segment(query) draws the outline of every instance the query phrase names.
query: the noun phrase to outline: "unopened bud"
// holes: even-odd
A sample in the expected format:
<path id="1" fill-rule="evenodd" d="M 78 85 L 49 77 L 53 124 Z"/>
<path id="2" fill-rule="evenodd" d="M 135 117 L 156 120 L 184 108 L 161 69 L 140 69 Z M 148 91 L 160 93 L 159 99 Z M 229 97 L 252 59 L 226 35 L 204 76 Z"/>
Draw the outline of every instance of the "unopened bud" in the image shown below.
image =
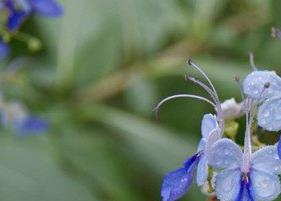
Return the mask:
<path id="1" fill-rule="evenodd" d="M 28 42 L 28 47 L 30 51 L 35 51 L 33 52 L 40 50 L 42 46 L 42 44 L 40 40 L 36 38 L 31 38 Z"/>

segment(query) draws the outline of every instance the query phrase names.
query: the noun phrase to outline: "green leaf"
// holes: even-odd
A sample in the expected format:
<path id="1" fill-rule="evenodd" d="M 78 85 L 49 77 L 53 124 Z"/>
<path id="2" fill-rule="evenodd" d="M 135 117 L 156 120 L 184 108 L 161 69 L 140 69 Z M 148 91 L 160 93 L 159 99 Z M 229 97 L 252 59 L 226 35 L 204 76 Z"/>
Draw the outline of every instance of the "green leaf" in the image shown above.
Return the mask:
<path id="1" fill-rule="evenodd" d="M 127 141 L 132 148 L 139 154 L 143 156 L 142 159 L 146 160 L 149 164 L 159 172 L 165 172 L 168 168 L 175 167 L 175 165 L 179 165 L 185 158 L 196 150 L 193 139 L 187 139 L 185 140 L 179 137 L 177 137 L 176 133 L 163 128 L 157 125 L 120 110 L 105 106 L 99 105 L 95 107 L 87 107 L 83 108 L 82 113 L 83 118 L 95 120 L 102 123 L 112 129 L 120 135 L 123 139 Z"/>
<path id="2" fill-rule="evenodd" d="M 0 170 L 0 191 L 3 201 L 17 201 L 21 200 L 38 201 L 38 200 L 43 201 L 57 200 L 64 201 L 89 201 L 96 200 L 88 191 L 85 187 L 62 171 L 53 158 L 52 148 L 43 136 L 36 138 L 28 138 L 20 140 L 20 139 L 10 137 L 6 137 L 2 135 L 0 143 L 0 155 L 1 159 Z"/>
<path id="3" fill-rule="evenodd" d="M 98 130 L 92 131 L 92 129 L 90 134 L 87 130 L 79 128 L 71 127 L 71 129 L 64 131 L 61 137 L 55 139 L 57 145 L 61 155 L 62 159 L 78 168 L 78 172 L 86 177 L 89 185 L 93 186 L 94 190 L 98 193 L 104 195 L 111 200 L 120 200 L 127 201 L 134 200 L 138 201 L 142 200 L 137 190 L 137 185 L 133 184 L 131 176 L 129 167 L 124 159 L 124 155 L 121 155 L 120 147 L 118 148 L 116 143 L 105 133 Z"/>

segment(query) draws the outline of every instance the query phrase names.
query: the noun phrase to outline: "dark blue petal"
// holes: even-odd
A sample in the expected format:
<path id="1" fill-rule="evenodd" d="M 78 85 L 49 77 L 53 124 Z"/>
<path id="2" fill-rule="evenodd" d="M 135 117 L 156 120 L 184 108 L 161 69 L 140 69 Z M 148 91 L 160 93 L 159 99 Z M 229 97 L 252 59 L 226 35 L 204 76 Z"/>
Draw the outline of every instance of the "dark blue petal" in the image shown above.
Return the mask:
<path id="1" fill-rule="evenodd" d="M 10 52 L 10 48 L 7 43 L 6 43 L 2 41 L 0 41 L 0 59 L 4 59 L 8 57 L 6 56 L 8 56 Z"/>
<path id="2" fill-rule="evenodd" d="M 41 119 L 34 117 L 29 117 L 25 119 L 25 121 L 20 124 L 17 129 L 19 135 L 23 136 L 29 134 L 39 134 L 45 132 L 48 128 L 48 123 L 45 121 Z"/>
<path id="3" fill-rule="evenodd" d="M 188 159 L 185 163 L 185 167 L 177 169 L 167 174 L 164 178 L 161 191 L 162 200 L 165 201 L 173 201 L 178 199 L 182 197 L 188 190 L 193 180 L 194 170 L 199 158 L 197 153 L 195 155 Z"/>
<path id="4" fill-rule="evenodd" d="M 246 188 L 248 196 L 249 201 L 254 201 L 253 194 L 252 186 L 251 181 L 250 177 L 249 179 L 248 177 L 248 182 L 246 184 Z"/>
<path id="5" fill-rule="evenodd" d="M 277 146 L 277 150 L 279 158 L 281 159 L 281 136 L 280 136 Z"/>
<path id="6" fill-rule="evenodd" d="M 22 23 L 26 18 L 28 14 L 22 11 L 13 11 L 10 15 L 8 19 L 7 26 L 7 28 L 11 31 L 13 31 L 19 28 Z"/>
<path id="7" fill-rule="evenodd" d="M 196 162 L 197 162 L 200 157 L 202 152 L 199 152 L 195 154 L 189 158 L 184 162 L 184 167 L 188 169 L 189 168 Z"/>
<path id="8" fill-rule="evenodd" d="M 252 194 L 252 189 L 250 177 L 246 176 L 245 178 L 245 176 L 243 177 L 242 175 L 241 180 L 241 181 L 239 193 L 237 199 L 234 201 L 254 201 Z"/>
<path id="9" fill-rule="evenodd" d="M 8 30 L 13 31 L 17 29 L 18 29 L 21 24 L 25 19 L 28 15 L 29 13 L 22 10 L 20 10 L 16 7 L 15 2 L 14 2 L 11 0 L 6 0 L 4 3 L 4 5 L 7 10 L 9 14 L 8 15 L 7 26 Z"/>
<path id="10" fill-rule="evenodd" d="M 63 7 L 54 0 L 30 0 L 32 7 L 34 11 L 39 13 L 40 14 L 47 16 L 54 17 L 61 16 L 63 13 Z"/>

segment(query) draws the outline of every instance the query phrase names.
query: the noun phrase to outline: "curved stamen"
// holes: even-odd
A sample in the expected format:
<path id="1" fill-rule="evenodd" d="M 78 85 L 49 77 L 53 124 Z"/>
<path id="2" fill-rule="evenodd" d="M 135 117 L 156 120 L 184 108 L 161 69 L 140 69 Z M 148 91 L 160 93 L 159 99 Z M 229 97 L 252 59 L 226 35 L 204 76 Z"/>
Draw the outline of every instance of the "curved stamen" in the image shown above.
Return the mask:
<path id="1" fill-rule="evenodd" d="M 217 111 L 217 118 L 220 126 L 223 131 L 224 129 L 224 124 L 223 113 L 220 102 L 218 96 L 217 92 L 214 86 L 209 78 L 206 74 L 200 67 L 193 63 L 191 59 L 189 59 L 188 62 L 189 65 L 193 67 L 206 79 L 212 90 L 216 100 L 218 101 L 215 101 L 216 105 L 216 107 L 215 107 Z"/>
<path id="2" fill-rule="evenodd" d="M 254 59 L 254 54 L 251 52 L 249 52 L 249 59 L 251 68 L 255 71 L 257 71 L 258 70 L 255 64 Z"/>
<path id="3" fill-rule="evenodd" d="M 185 78 L 187 80 L 189 80 L 202 87 L 211 97 L 215 103 L 218 103 L 218 100 L 217 100 L 215 95 L 213 91 L 205 84 L 199 80 L 191 76 L 186 75 Z"/>
<path id="4" fill-rule="evenodd" d="M 201 100 L 206 102 L 210 104 L 214 107 L 216 108 L 216 105 L 208 99 L 200 96 L 189 94 L 180 94 L 176 95 L 170 96 L 166 98 L 159 102 L 157 106 L 155 107 L 156 117 L 158 120 L 158 115 L 161 107 L 164 103 L 170 100 L 178 98 L 192 98 Z"/>
<path id="5" fill-rule="evenodd" d="M 242 100 L 246 99 L 245 98 L 245 96 L 243 92 L 243 88 L 241 82 L 240 81 L 240 77 L 236 76 L 234 77 L 236 78 L 234 78 L 236 82 L 236 83 L 238 86 Z"/>
<path id="6" fill-rule="evenodd" d="M 209 78 L 206 74 L 200 67 L 193 63 L 191 59 L 189 59 L 188 62 L 189 65 L 193 67 L 200 72 L 202 76 L 206 79 L 213 91 L 217 99 L 218 100 L 219 100 L 218 95 L 214 86 Z"/>

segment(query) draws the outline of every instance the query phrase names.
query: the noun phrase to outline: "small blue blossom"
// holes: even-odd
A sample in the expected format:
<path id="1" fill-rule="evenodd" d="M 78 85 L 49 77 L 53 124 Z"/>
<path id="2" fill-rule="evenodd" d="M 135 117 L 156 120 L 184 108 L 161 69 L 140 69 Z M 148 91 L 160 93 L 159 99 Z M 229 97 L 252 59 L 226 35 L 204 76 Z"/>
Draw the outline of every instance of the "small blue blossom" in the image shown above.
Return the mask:
<path id="1" fill-rule="evenodd" d="M 245 79 L 243 85 L 243 89 L 244 93 L 248 95 L 251 98 L 257 101 L 261 102 L 258 113 L 257 117 L 259 126 L 269 131 L 277 131 L 281 130 L 281 120 L 280 122 L 281 116 L 281 78 L 273 71 L 254 71 L 248 75 Z"/>
<path id="2" fill-rule="evenodd" d="M 36 13 L 37 13 L 44 16 L 51 17 L 57 17 L 62 15 L 63 13 L 63 7 L 54 0 L 4 0 L 4 1 L 0 7 L 0 9 L 2 9 L 6 10 L 8 14 L 7 25 L 8 30 L 13 31 L 17 30 L 20 26 L 31 14 Z"/>
<path id="3" fill-rule="evenodd" d="M 188 190 L 192 182 L 193 178 L 194 171 L 197 165 L 197 185 L 201 186 L 207 181 L 208 173 L 208 152 L 213 143 L 220 137 L 221 130 L 220 129 L 216 117 L 210 114 L 205 114 L 202 121 L 201 128 L 202 138 L 198 146 L 197 152 L 186 161 L 182 167 L 171 172 L 166 175 L 164 179 L 162 187 L 161 194 L 163 201 L 173 201 L 178 199 L 182 197 Z"/>
<path id="4" fill-rule="evenodd" d="M 281 172 L 281 162 L 279 159 L 276 146 L 266 146 L 257 151 L 252 155 L 244 151 L 244 154 L 241 150 L 241 148 L 232 141 L 228 139 L 221 139 L 215 143 L 210 154 L 209 164 L 219 172 L 216 178 L 215 187 L 216 185 L 216 195 L 221 201 L 270 201 L 276 199 L 280 193 L 281 189 L 280 182 L 278 176 Z M 249 161 L 246 161 L 247 157 L 251 157 Z"/>
<path id="5" fill-rule="evenodd" d="M 47 131 L 48 127 L 48 122 L 42 119 L 35 117 L 28 116 L 28 117 L 24 119 L 21 123 L 22 124 L 16 125 L 16 131 L 19 136 L 24 136 L 30 134 L 41 134 Z"/>
<path id="6" fill-rule="evenodd" d="M 9 102 L 7 103 L 2 101 L 0 105 L 1 119 L 2 125 L 7 128 L 9 128 L 13 130 L 20 136 L 24 136 L 30 134 L 40 134 L 45 132 L 48 128 L 48 123 L 42 119 L 36 117 L 30 116 L 30 115 L 27 111 L 27 110 L 21 103 L 17 102 Z"/>
<path id="7" fill-rule="evenodd" d="M 10 48 L 8 44 L 2 41 L 0 41 L 0 60 L 3 59 L 7 58 L 9 54 L 10 50 Z"/>
<path id="8" fill-rule="evenodd" d="M 62 15 L 63 13 L 63 7 L 56 2 L 58 1 L 52 0 L 30 0 L 31 7 L 33 11 L 39 14 L 50 17 L 57 17 Z"/>

